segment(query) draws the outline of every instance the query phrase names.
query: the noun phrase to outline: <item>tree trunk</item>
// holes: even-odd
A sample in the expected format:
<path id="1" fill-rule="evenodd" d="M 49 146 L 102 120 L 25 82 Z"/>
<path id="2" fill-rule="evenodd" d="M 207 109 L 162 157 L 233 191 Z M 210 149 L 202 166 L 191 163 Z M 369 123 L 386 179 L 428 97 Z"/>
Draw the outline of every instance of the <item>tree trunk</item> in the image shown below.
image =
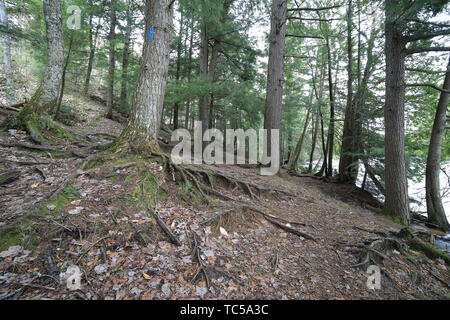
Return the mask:
<path id="1" fill-rule="evenodd" d="M 188 60 L 188 64 L 187 77 L 188 83 L 191 83 L 192 75 L 192 66 L 193 48 L 194 24 L 194 20 L 195 19 L 191 18 L 190 33 L 189 47 Z M 189 97 L 186 105 L 185 122 L 185 129 L 189 129 L 190 112 L 191 98 Z"/>
<path id="2" fill-rule="evenodd" d="M 173 23 L 173 2 L 170 0 L 146 0 L 145 14 L 146 26 L 146 31 L 141 62 L 140 73 L 138 78 L 136 92 L 129 122 L 127 126 L 122 133 L 121 140 L 127 144 L 129 148 L 137 152 L 159 151 L 158 136 L 161 121 L 168 69 L 171 46 Z M 150 26 L 153 26 L 155 31 L 152 41 L 147 38 Z"/>
<path id="3" fill-rule="evenodd" d="M 59 115 L 63 97 L 64 95 L 65 83 L 65 79 L 68 66 L 70 62 L 70 59 L 74 37 L 74 33 L 72 30 L 71 34 L 69 46 L 65 64 L 64 65 L 62 77 L 62 81 L 61 85 L 60 92 L 56 109 L 54 116 L 55 121 L 57 119 Z"/>
<path id="4" fill-rule="evenodd" d="M 340 163 L 339 164 L 339 177 L 340 181 L 345 182 L 355 183 L 357 176 L 357 165 L 354 161 L 358 159 L 353 155 L 357 152 L 353 147 L 355 146 L 354 139 L 356 138 L 355 125 L 355 115 L 353 105 L 353 62 L 352 29 L 352 0 L 350 0 L 348 4 L 347 21 L 347 44 L 348 66 L 347 99 L 342 140 Z"/>
<path id="5" fill-rule="evenodd" d="M 301 155 L 306 133 L 309 123 L 310 113 L 310 109 L 308 109 L 306 118 L 303 130 L 294 152 L 292 156 L 290 157 L 288 165 L 289 170 L 296 170 Z M 311 98 L 310 101 L 312 100 Z"/>
<path id="6" fill-rule="evenodd" d="M 133 15 L 132 14 L 131 2 L 129 0 L 126 14 L 127 16 L 127 24 L 126 28 L 125 41 L 123 50 L 122 63 L 121 85 L 120 102 L 120 107 L 122 111 L 128 112 L 128 105 L 127 101 L 128 95 L 127 93 L 128 89 L 127 85 L 128 77 L 128 68 L 129 64 L 130 48 L 132 28 L 132 23 L 133 23 L 132 19 Z"/>
<path id="7" fill-rule="evenodd" d="M 328 83 L 329 91 L 330 111 L 330 115 L 328 131 L 327 146 L 328 159 L 327 163 L 326 176 L 333 177 L 333 157 L 334 145 L 335 123 L 335 108 L 334 93 L 332 75 L 332 62 L 330 42 L 328 36 L 326 36 L 326 41 L 328 68 Z"/>
<path id="8" fill-rule="evenodd" d="M 176 77 L 175 75 L 177 85 L 178 85 L 180 80 L 181 74 L 181 62 L 182 40 L 183 30 L 184 16 L 183 11 L 181 11 L 181 17 L 179 33 L 179 40 L 177 44 L 177 50 L 176 71 Z M 179 111 L 180 103 L 181 102 L 177 101 L 174 103 L 173 120 L 173 130 L 174 130 L 178 129 L 179 125 Z"/>
<path id="9" fill-rule="evenodd" d="M 207 26 L 206 9 L 206 5 L 203 5 L 204 14 L 201 27 L 201 37 L 200 58 L 199 56 L 200 64 L 200 79 L 206 83 L 208 80 L 208 72 L 209 54 L 208 37 Z M 208 111 L 210 94 L 205 92 L 199 99 L 199 119 L 202 123 L 203 133 L 208 129 L 209 117 L 209 109 Z"/>
<path id="10" fill-rule="evenodd" d="M 396 0 L 386 0 L 385 43 L 386 69 L 386 90 L 384 114 L 385 122 L 385 182 L 386 196 L 384 209 L 386 213 L 392 216 L 406 225 L 409 225 L 410 220 L 409 211 L 408 190 L 404 151 L 405 143 L 404 132 L 405 128 L 404 109 L 405 83 L 405 53 L 404 55 L 405 42 L 402 33 L 395 20 L 398 14 L 398 6 Z"/>
<path id="11" fill-rule="evenodd" d="M 271 130 L 276 129 L 281 129 L 282 102 L 283 94 L 283 84 L 285 44 L 287 9 L 287 0 L 272 0 L 271 24 L 269 52 L 267 83 L 264 124 L 264 129 L 268 129 L 267 139 L 264 143 L 264 147 L 267 148 L 267 155 L 271 154 Z"/>
<path id="12" fill-rule="evenodd" d="M 25 112 L 30 111 L 37 114 L 47 114 L 51 112 L 52 108 L 56 106 L 60 91 L 63 70 L 64 58 L 64 44 L 62 27 L 61 8 L 61 0 L 44 0 L 43 3 L 44 15 L 46 27 L 48 55 L 47 64 L 42 84 L 29 102 L 30 109 L 27 108 Z"/>
<path id="13" fill-rule="evenodd" d="M 2 34 L 3 56 L 4 72 L 7 86 L 12 85 L 12 72 L 11 57 L 10 36 L 6 32 Z M 0 23 L 4 28 L 8 28 L 8 19 L 6 11 L 6 6 L 4 0 L 0 0 Z"/>
<path id="14" fill-rule="evenodd" d="M 109 41 L 109 60 L 108 79 L 108 83 L 106 99 L 107 107 L 107 113 L 106 117 L 110 119 L 112 118 L 113 109 L 114 101 L 114 86 L 115 64 L 115 40 L 116 16 L 116 4 L 117 0 L 111 0 L 110 11 L 110 27 L 108 39 Z"/>
<path id="15" fill-rule="evenodd" d="M 95 32 L 94 31 L 93 19 L 94 15 L 92 12 L 89 19 L 90 30 L 89 31 L 89 47 L 90 51 L 89 55 L 87 71 L 85 81 L 83 87 L 83 93 L 84 95 L 88 95 L 91 77 L 96 48 L 97 39 L 99 30 L 100 28 L 100 24 L 96 25 Z"/>
<path id="16" fill-rule="evenodd" d="M 442 203 L 440 187 L 440 165 L 444 135 L 446 123 L 446 114 L 449 102 L 450 93 L 441 92 L 437 108 L 432 130 L 427 161 L 426 174 L 426 192 L 427 212 L 429 221 L 438 225 L 446 231 L 450 231 L 450 226 L 445 214 L 445 210 Z M 443 88 L 445 90 L 450 92 L 450 55 Z"/>
<path id="17" fill-rule="evenodd" d="M 312 172 L 314 156 L 315 151 L 316 147 L 318 133 L 319 123 L 320 117 L 318 111 L 315 116 L 315 120 L 312 138 L 312 142 L 310 156 L 309 160 L 308 173 L 310 173 Z"/>

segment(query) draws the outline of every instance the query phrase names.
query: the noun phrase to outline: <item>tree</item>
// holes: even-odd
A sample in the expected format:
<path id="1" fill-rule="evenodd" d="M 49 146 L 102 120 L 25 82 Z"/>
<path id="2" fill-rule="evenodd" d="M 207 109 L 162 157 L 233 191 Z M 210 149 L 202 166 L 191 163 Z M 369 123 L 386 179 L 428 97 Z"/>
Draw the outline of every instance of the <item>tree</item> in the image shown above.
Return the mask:
<path id="1" fill-rule="evenodd" d="M 44 0 L 43 3 L 47 40 L 47 63 L 41 87 L 37 91 L 31 100 L 30 105 L 33 112 L 43 114 L 50 113 L 52 108 L 56 106 L 59 95 L 62 78 L 64 59 L 64 45 L 62 28 L 61 5 L 61 0 Z"/>
<path id="2" fill-rule="evenodd" d="M 4 32 L 2 35 L 3 52 L 3 56 L 4 72 L 7 85 L 12 85 L 12 75 L 11 54 L 10 37 L 8 33 Z M 0 25 L 7 29 L 8 27 L 8 19 L 5 2 L 4 0 L 0 0 Z"/>
<path id="3" fill-rule="evenodd" d="M 121 87 L 120 100 L 120 106 L 121 110 L 128 110 L 127 98 L 128 94 L 127 95 L 128 88 L 127 84 L 128 78 L 128 73 L 130 53 L 131 38 L 131 34 L 133 29 L 133 10 L 132 1 L 128 0 L 127 4 L 126 17 L 126 24 L 125 39 L 123 51 L 122 62 Z"/>
<path id="4" fill-rule="evenodd" d="M 271 137 L 270 130 L 276 129 L 280 129 L 281 123 L 283 92 L 283 82 L 285 46 L 287 11 L 287 1 L 283 0 L 272 0 L 271 23 L 271 28 L 269 38 L 269 55 L 267 81 L 266 97 L 264 121 L 264 129 L 268 129 L 267 141 L 265 142 L 267 147 L 267 154 L 271 154 Z"/>
<path id="5" fill-rule="evenodd" d="M 108 39 L 109 41 L 109 60 L 108 79 L 108 83 L 106 99 L 107 107 L 107 118 L 111 119 L 113 114 L 114 96 L 114 87 L 115 65 L 115 31 L 117 22 L 116 13 L 116 8 L 117 0 L 111 0 L 110 9 L 110 27 Z"/>
<path id="6" fill-rule="evenodd" d="M 422 12 L 436 14 L 446 5 L 446 1 L 436 1 L 432 3 L 425 1 L 419 3 L 415 6 L 407 6 L 404 2 L 395 0 L 385 0 L 385 42 L 386 76 L 386 90 L 384 114 L 385 122 L 385 182 L 386 196 L 384 209 L 386 213 L 393 216 L 406 225 L 410 223 L 407 177 L 405 161 L 405 57 L 412 54 L 433 51 L 450 51 L 449 47 L 417 47 L 414 43 L 431 39 L 438 36 L 450 34 L 450 29 L 428 30 L 431 28 L 414 25 L 411 29 L 407 27 L 408 23 L 417 21 L 416 17 Z M 413 43 L 413 47 L 406 46 Z"/>
<path id="7" fill-rule="evenodd" d="M 440 164 L 442 152 L 442 147 L 446 122 L 446 115 L 449 102 L 450 92 L 450 54 L 443 87 L 443 91 L 441 92 L 433 125 L 429 147 L 426 170 L 426 197 L 428 218 L 430 222 L 438 225 L 446 231 L 450 231 L 450 226 L 445 213 L 440 194 Z"/>
<path id="8" fill-rule="evenodd" d="M 353 100 L 353 56 L 352 33 L 352 29 L 353 5 L 352 0 L 349 0 L 347 12 L 347 47 L 348 65 L 347 100 L 341 149 L 341 154 L 339 166 L 339 177 L 341 181 L 355 183 L 358 170 L 357 171 L 358 166 L 355 162 L 354 154 L 356 153 L 354 140 L 356 137 L 355 114 Z"/>
<path id="9" fill-rule="evenodd" d="M 408 188 L 406 176 L 405 159 L 405 140 L 404 136 L 405 130 L 404 107 L 405 85 L 405 42 L 397 20 L 400 7 L 396 0 L 386 0 L 385 7 L 385 48 L 386 70 L 385 116 L 385 170 L 386 192 L 385 207 L 386 213 L 399 218 L 401 222 L 407 225 L 409 224 L 409 211 Z"/>
<path id="10" fill-rule="evenodd" d="M 89 56 L 88 63 L 85 80 L 83 87 L 83 94 L 88 95 L 91 78 L 96 50 L 98 35 L 100 28 L 100 23 L 94 26 L 94 18 L 95 16 L 93 8 L 93 2 L 94 1 L 90 0 L 91 12 L 89 18 Z"/>
<path id="11" fill-rule="evenodd" d="M 145 13 L 145 22 L 146 28 L 140 72 L 138 79 L 134 100 L 129 121 L 126 127 L 119 138 L 119 142 L 123 142 L 131 149 L 137 152 L 159 152 L 158 136 L 161 120 L 166 84 L 171 46 L 173 23 L 173 1 L 169 0 L 146 0 Z M 155 32 L 151 41 L 149 38 L 149 30 L 152 26 Z"/>

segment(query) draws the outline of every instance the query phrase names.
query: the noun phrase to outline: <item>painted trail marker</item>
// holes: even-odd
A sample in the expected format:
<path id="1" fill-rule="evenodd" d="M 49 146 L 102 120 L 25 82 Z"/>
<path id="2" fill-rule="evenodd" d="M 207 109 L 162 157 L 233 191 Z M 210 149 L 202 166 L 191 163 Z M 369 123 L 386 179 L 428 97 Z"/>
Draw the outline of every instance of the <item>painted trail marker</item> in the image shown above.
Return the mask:
<path id="1" fill-rule="evenodd" d="M 153 40 L 153 36 L 155 31 L 153 26 L 149 28 L 148 31 L 148 40 Z"/>

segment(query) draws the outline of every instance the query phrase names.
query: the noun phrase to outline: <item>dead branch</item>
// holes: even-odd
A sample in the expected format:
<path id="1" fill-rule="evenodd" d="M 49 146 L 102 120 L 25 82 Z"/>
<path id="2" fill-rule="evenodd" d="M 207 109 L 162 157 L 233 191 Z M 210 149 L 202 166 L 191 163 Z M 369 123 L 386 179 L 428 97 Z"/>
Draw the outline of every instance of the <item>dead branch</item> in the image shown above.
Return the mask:
<path id="1" fill-rule="evenodd" d="M 172 244 L 173 243 L 175 245 L 180 246 L 182 245 L 180 241 L 170 230 L 164 222 L 159 216 L 156 211 L 157 210 L 152 210 L 152 214 L 154 217 L 156 221 L 161 228 L 166 234 L 169 238 Z"/>

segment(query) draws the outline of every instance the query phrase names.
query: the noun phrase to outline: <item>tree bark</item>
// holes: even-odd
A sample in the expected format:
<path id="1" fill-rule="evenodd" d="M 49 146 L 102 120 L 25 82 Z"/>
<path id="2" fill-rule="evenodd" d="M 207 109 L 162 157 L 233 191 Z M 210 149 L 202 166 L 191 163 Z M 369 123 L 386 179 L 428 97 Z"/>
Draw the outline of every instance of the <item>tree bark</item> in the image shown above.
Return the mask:
<path id="1" fill-rule="evenodd" d="M 340 181 L 345 182 L 355 183 L 357 176 L 358 169 L 357 171 L 358 164 L 354 162 L 358 160 L 354 155 L 356 152 L 353 147 L 355 146 L 354 139 L 356 138 L 355 125 L 355 115 L 353 105 L 353 60 L 352 29 L 352 18 L 353 14 L 352 9 L 352 0 L 349 0 L 347 12 L 347 45 L 348 65 L 347 74 L 348 72 L 347 93 L 347 103 L 346 107 L 343 132 L 341 150 L 341 154 L 339 166 L 339 177 Z"/>
<path id="2" fill-rule="evenodd" d="M 429 221 L 439 226 L 448 232 L 450 229 L 449 223 L 446 217 L 445 210 L 442 203 L 440 187 L 440 165 L 444 135 L 446 123 L 446 114 L 449 102 L 450 93 L 441 92 L 437 108 L 432 130 L 428 154 L 426 170 L 426 192 L 427 212 Z M 449 61 L 443 87 L 443 90 L 450 91 L 450 54 L 449 56 Z"/>
<path id="3" fill-rule="evenodd" d="M 56 106 L 60 91 L 62 79 L 64 60 L 64 44 L 62 27 L 61 8 L 61 0 L 43 0 L 44 17 L 46 26 L 48 56 L 46 69 L 44 75 L 43 82 L 34 95 L 28 104 L 31 109 L 25 109 L 28 111 L 39 114 L 47 114 L 51 112 L 52 108 Z"/>
<path id="4" fill-rule="evenodd" d="M 327 59 L 328 63 L 328 81 L 329 93 L 330 111 L 330 115 L 328 131 L 327 146 L 328 159 L 327 163 L 326 176 L 329 177 L 333 176 L 333 156 L 334 146 L 335 124 L 335 107 L 333 83 L 332 74 L 332 62 L 330 42 L 328 36 L 326 36 Z"/>
<path id="5" fill-rule="evenodd" d="M 71 34 L 69 46 L 65 64 L 64 63 L 60 92 L 54 117 L 55 120 L 58 119 L 59 114 L 62 103 L 62 100 L 64 95 L 65 83 L 65 79 L 68 66 L 69 66 L 71 53 L 72 51 L 72 47 L 74 39 L 74 33 L 72 30 Z"/>
<path id="6" fill-rule="evenodd" d="M 396 20 L 399 10 L 396 0 L 386 0 L 385 7 L 386 20 L 385 23 L 385 46 L 386 68 L 386 90 L 384 114 L 385 122 L 385 181 L 386 197 L 384 207 L 384 211 L 406 225 L 410 223 L 408 192 L 407 178 L 405 164 L 405 152 L 404 154 L 405 141 L 404 132 L 405 128 L 404 107 L 405 85 L 405 42 L 402 33 Z"/>
<path id="7" fill-rule="evenodd" d="M 314 153 L 315 153 L 316 146 L 318 133 L 319 123 L 320 118 L 319 116 L 319 112 L 317 111 L 315 116 L 314 129 L 313 127 L 312 141 L 311 150 L 309 160 L 308 173 L 311 173 L 313 168 Z"/>
<path id="8" fill-rule="evenodd" d="M 296 170 L 299 162 L 302 151 L 305 138 L 307 129 L 309 124 L 310 113 L 310 109 L 308 109 L 306 118 L 303 130 L 294 152 L 290 158 L 289 160 L 288 167 L 291 170 Z M 311 98 L 310 101 L 312 100 Z"/>
<path id="9" fill-rule="evenodd" d="M 193 47 L 194 26 L 194 20 L 191 16 L 190 32 L 189 47 L 188 58 L 188 62 L 187 79 L 188 83 L 191 83 L 192 75 L 192 67 Z M 191 98 L 189 97 L 186 105 L 185 120 L 185 128 L 189 130 L 190 110 L 191 102 Z"/>
<path id="10" fill-rule="evenodd" d="M 115 30 L 117 21 L 116 18 L 116 6 L 117 0 L 111 0 L 110 9 L 110 27 L 108 39 L 109 41 L 109 60 L 108 79 L 108 83 L 106 99 L 107 107 L 107 113 L 106 117 L 111 119 L 113 114 L 114 96 L 114 86 L 115 64 Z"/>
<path id="11" fill-rule="evenodd" d="M 128 0 L 127 13 L 126 11 L 127 21 L 125 38 L 124 49 L 123 47 L 122 65 L 121 84 L 120 103 L 120 107 L 122 111 L 128 111 L 128 101 L 127 103 L 128 95 L 127 93 L 128 89 L 127 83 L 128 79 L 128 73 L 130 50 L 131 38 L 133 20 L 132 22 L 133 15 L 132 8 L 132 2 Z"/>
<path id="12" fill-rule="evenodd" d="M 283 94 L 283 84 L 285 44 L 287 12 L 287 0 L 272 0 L 271 24 L 269 52 L 267 83 L 264 122 L 264 129 L 268 130 L 267 138 L 263 145 L 267 148 L 267 155 L 271 154 L 271 130 L 276 129 L 281 129 L 282 102 Z"/>
<path id="13" fill-rule="evenodd" d="M 89 19 L 90 30 L 89 31 L 89 50 L 90 50 L 87 69 L 85 80 L 83 87 L 83 93 L 84 95 L 88 95 L 91 77 L 93 67 L 94 57 L 95 59 L 96 46 L 98 34 L 100 28 L 100 24 L 96 26 L 95 31 L 94 33 L 94 28 L 93 21 L 94 15 L 92 12 Z"/>
<path id="14" fill-rule="evenodd" d="M 200 58 L 199 56 L 200 64 L 200 80 L 204 81 L 205 85 L 208 80 L 209 51 L 207 25 L 207 14 L 206 10 L 207 6 L 203 0 L 203 14 L 201 28 L 201 37 Z M 203 133 L 208 129 L 209 119 L 209 109 L 208 111 L 210 94 L 205 92 L 199 99 L 199 119 L 202 123 Z"/>
<path id="15" fill-rule="evenodd" d="M 183 33 L 184 15 L 183 11 L 181 11 L 180 27 L 179 32 L 179 40 L 177 44 L 177 53 L 176 68 L 176 72 L 175 79 L 176 77 L 176 82 L 178 85 L 180 80 L 181 74 L 181 65 L 182 37 Z M 174 103 L 173 118 L 173 130 L 174 130 L 178 129 L 179 125 L 179 111 L 180 103 L 181 102 L 177 101 Z"/>
<path id="16" fill-rule="evenodd" d="M 4 72 L 7 86 L 12 85 L 12 72 L 11 55 L 11 51 L 10 38 L 9 34 L 5 32 L 2 35 L 3 52 L 3 56 Z M 8 19 L 6 11 L 6 6 L 4 0 L 0 0 L 0 25 L 4 27 L 4 28 L 8 28 Z"/>
<path id="17" fill-rule="evenodd" d="M 146 31 L 141 62 L 140 73 L 138 78 L 136 92 L 129 122 L 122 133 L 120 140 L 128 144 L 129 148 L 137 152 L 159 151 L 158 140 L 158 133 L 160 128 L 166 84 L 168 72 L 169 57 L 171 46 L 173 23 L 173 4 L 171 0 L 146 0 L 145 14 L 146 26 Z M 155 31 L 152 41 L 147 38 L 150 26 L 153 26 Z"/>

